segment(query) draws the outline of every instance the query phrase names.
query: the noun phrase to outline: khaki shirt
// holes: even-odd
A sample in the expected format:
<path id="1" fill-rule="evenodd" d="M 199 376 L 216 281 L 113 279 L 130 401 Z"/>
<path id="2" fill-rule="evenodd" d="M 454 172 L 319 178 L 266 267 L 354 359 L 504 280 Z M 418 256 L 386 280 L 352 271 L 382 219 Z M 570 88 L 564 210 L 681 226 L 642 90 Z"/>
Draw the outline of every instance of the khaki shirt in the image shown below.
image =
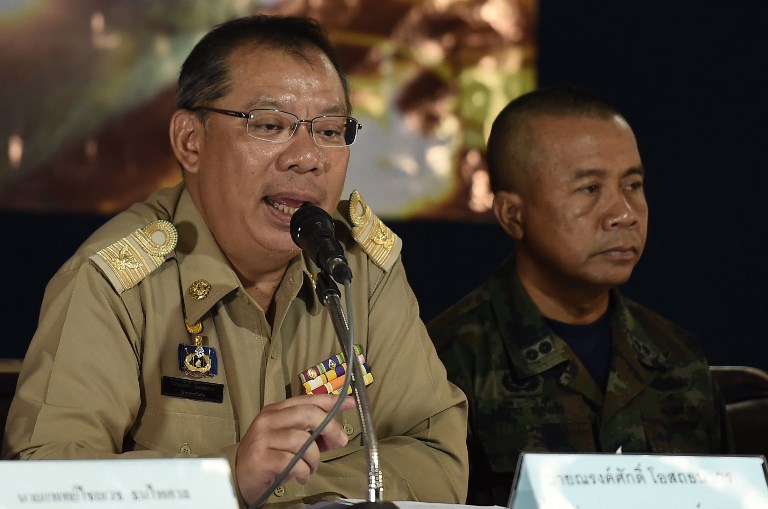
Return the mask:
<path id="1" fill-rule="evenodd" d="M 202 456 L 226 456 L 232 466 L 239 439 L 263 406 L 304 392 L 298 374 L 341 351 L 329 313 L 314 294 L 312 276 L 319 270 L 301 255 L 292 260 L 275 295 L 275 323 L 271 327 L 262 310 L 244 290 L 183 186 L 161 191 L 117 216 L 92 235 L 50 281 L 45 292 L 39 325 L 24 362 L 6 427 L 3 457 L 29 459 Z M 467 482 L 466 399 L 449 381 L 420 319 L 417 302 L 408 284 L 400 258 L 386 271 L 375 264 L 351 235 L 349 221 L 336 214 L 337 237 L 344 246 L 353 275 L 352 286 L 355 332 L 375 381 L 367 387 L 379 444 L 386 500 L 464 502 Z M 266 504 L 298 505 L 322 498 L 367 498 L 367 460 L 355 409 L 337 416 L 352 439 L 346 447 L 323 453 L 320 467 L 305 487 L 291 480 L 273 494 Z M 126 291 L 119 291 L 88 257 L 157 219 L 171 221 L 179 232 L 177 248 L 151 273 Z M 200 320 L 204 345 L 214 349 L 218 358 L 217 375 L 199 380 L 223 386 L 222 403 L 162 395 L 162 377 L 186 378 L 180 370 L 178 345 L 194 343 L 184 321 L 192 324 Z M 210 282 L 210 292 L 198 301 L 188 290 L 198 280 Z"/>

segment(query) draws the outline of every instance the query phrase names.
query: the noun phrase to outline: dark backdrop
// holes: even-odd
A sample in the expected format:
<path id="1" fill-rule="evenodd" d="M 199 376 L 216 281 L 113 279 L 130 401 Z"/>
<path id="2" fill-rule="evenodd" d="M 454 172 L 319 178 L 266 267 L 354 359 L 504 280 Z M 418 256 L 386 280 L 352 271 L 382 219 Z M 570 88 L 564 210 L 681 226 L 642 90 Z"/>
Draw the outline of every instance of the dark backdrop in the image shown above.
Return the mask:
<path id="1" fill-rule="evenodd" d="M 768 304 L 764 289 L 768 283 L 765 248 L 768 241 L 766 220 L 768 180 L 765 149 L 768 144 L 768 76 L 766 69 L 768 46 L 768 3 L 760 0 L 741 0 L 737 2 L 665 1 L 636 2 L 625 0 L 568 2 L 564 0 L 541 2 L 540 51 L 540 85 L 569 82 L 587 86 L 614 102 L 626 115 L 636 132 L 647 176 L 646 189 L 650 210 L 649 242 L 642 260 L 624 291 L 699 335 L 713 364 L 749 364 L 768 369 L 768 334 L 760 322 Z"/>
<path id="2" fill-rule="evenodd" d="M 635 130 L 646 171 L 646 191 L 650 209 L 649 239 L 644 256 L 623 292 L 698 335 L 712 364 L 745 364 L 768 369 L 768 335 L 760 319 L 768 310 L 766 248 L 768 241 L 768 163 L 766 153 L 768 141 L 768 1 L 750 0 L 728 3 L 691 1 L 545 0 L 540 3 L 539 37 L 539 86 L 573 84 L 593 90 L 623 111 Z M 405 240 L 404 261 L 426 320 L 471 288 L 472 282 L 487 276 L 510 249 L 509 241 L 493 226 L 408 223 L 393 226 Z"/>
<path id="3" fill-rule="evenodd" d="M 712 364 L 748 364 L 768 369 L 768 337 L 760 321 L 768 303 L 763 290 L 768 282 L 764 247 L 768 241 L 765 148 L 768 143 L 766 54 L 768 50 L 768 3 L 756 0 L 725 3 L 609 0 L 544 0 L 540 5 L 539 34 L 539 85 L 576 84 L 593 90 L 620 107 L 636 131 L 647 175 L 646 190 L 651 213 L 649 241 L 643 258 L 624 292 L 699 335 Z M 105 217 L 75 215 L 41 215 L 1 213 L 0 222 L 4 228 L 0 308 L 3 312 L 3 357 L 22 356 L 34 329 L 45 283 L 64 260 Z M 413 221 L 388 223 L 404 240 L 403 258 L 426 321 L 457 299 L 490 274 L 512 245 L 496 225 Z"/>

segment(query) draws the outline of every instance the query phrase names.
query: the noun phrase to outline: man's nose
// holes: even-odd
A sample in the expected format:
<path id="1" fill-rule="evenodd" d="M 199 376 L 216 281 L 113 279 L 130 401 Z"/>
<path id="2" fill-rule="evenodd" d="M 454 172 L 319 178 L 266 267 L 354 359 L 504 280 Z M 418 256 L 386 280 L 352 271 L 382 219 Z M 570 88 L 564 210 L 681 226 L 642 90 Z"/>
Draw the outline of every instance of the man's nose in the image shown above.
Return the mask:
<path id="1" fill-rule="evenodd" d="M 286 148 L 283 154 L 283 167 L 301 173 L 305 173 L 318 170 L 321 164 L 321 157 L 320 150 L 315 141 L 312 134 L 310 121 L 299 121 L 292 136 L 286 143 Z"/>
<path id="2" fill-rule="evenodd" d="M 637 224 L 638 220 L 636 212 L 626 196 L 622 192 L 617 192 L 612 198 L 610 206 L 603 218 L 603 225 L 604 229 L 609 230 L 620 228 L 632 227 Z"/>

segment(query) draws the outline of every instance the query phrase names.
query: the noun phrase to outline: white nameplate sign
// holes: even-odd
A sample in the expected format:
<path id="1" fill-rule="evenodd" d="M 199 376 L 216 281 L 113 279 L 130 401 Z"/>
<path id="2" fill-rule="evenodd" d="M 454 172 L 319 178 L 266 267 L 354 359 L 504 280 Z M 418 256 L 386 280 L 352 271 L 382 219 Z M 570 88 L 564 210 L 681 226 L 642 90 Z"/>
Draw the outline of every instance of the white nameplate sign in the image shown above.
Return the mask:
<path id="1" fill-rule="evenodd" d="M 765 460 L 762 456 L 717 456 L 629 454 L 578 454 L 522 453 L 508 506 L 512 509 L 614 509 L 618 507 L 625 509 L 745 509 L 768 508 L 768 489 Z"/>
<path id="2" fill-rule="evenodd" d="M 0 476 L 2 487 L 0 491 L 0 509 L 58 508 L 125 509 L 133 508 L 152 509 L 170 509 L 196 507 L 238 509 L 238 503 L 234 492 L 229 464 L 224 458 L 185 458 L 177 459 L 54 460 L 0 461 Z"/>

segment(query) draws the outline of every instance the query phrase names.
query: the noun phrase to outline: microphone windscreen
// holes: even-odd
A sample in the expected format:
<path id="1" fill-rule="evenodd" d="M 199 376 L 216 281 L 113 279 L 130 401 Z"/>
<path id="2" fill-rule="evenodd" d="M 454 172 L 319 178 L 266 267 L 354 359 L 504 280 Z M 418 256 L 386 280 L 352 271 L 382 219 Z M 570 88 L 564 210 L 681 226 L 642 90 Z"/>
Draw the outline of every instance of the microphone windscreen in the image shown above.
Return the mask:
<path id="1" fill-rule="evenodd" d="M 311 248 L 309 237 L 316 233 L 325 236 L 333 237 L 335 230 L 334 224 L 331 217 L 325 210 L 313 205 L 302 205 L 292 216 L 290 222 L 290 231 L 293 241 L 301 248 L 306 250 Z"/>
<path id="2" fill-rule="evenodd" d="M 307 253 L 316 264 L 338 282 L 349 281 L 353 277 L 340 243 L 335 239 L 335 227 L 331 216 L 324 210 L 316 206 L 305 204 L 294 213 L 290 222 L 290 232 L 294 243 Z"/>

